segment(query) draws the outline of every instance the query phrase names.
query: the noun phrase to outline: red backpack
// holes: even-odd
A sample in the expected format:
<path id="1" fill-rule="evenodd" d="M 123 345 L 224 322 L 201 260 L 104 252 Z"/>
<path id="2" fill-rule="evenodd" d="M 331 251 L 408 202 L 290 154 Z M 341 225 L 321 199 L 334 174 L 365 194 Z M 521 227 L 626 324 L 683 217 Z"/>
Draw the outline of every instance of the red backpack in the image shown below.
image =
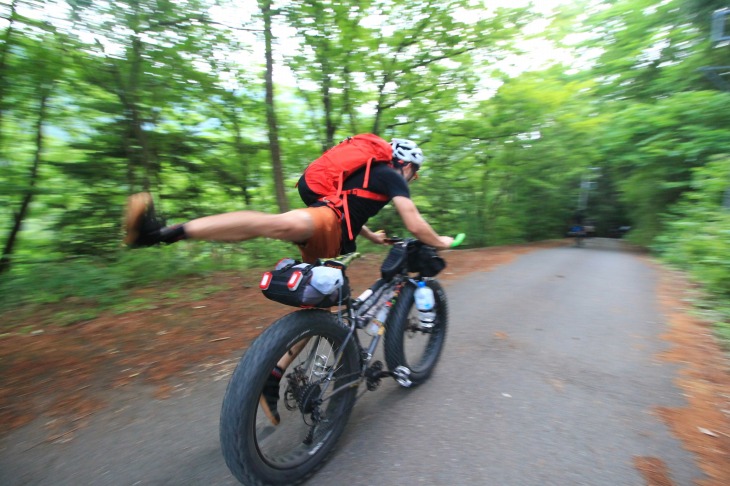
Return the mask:
<path id="1" fill-rule="evenodd" d="M 344 215 L 347 225 L 349 239 L 353 239 L 346 197 L 350 194 L 379 201 L 388 201 L 388 196 L 367 190 L 370 168 L 373 163 L 392 163 L 392 148 L 390 144 L 378 136 L 371 134 L 360 134 L 346 139 L 326 152 L 307 167 L 304 173 L 304 178 L 309 189 L 319 196 L 318 200 L 326 203 L 341 215 Z M 363 189 L 343 190 L 344 181 L 355 172 L 366 166 Z M 309 205 L 310 201 L 304 201 Z"/>

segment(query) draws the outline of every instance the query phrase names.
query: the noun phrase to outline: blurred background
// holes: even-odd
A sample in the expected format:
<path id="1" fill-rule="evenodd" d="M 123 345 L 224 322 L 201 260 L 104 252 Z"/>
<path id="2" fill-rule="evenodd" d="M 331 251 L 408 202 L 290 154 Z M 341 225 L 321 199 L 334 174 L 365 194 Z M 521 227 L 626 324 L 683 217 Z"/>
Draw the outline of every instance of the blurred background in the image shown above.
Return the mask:
<path id="1" fill-rule="evenodd" d="M 2 0 L 0 12 L 0 311 L 73 299 L 100 307 L 118 302 L 129 288 L 190 275 L 268 265 L 297 251 L 289 244 L 259 240 L 238 245 L 183 243 L 173 247 L 131 252 L 122 249 L 120 224 L 126 195 L 150 190 L 169 223 L 240 208 L 276 212 L 303 206 L 293 186 L 308 163 L 347 136 L 365 132 L 417 140 L 428 161 L 411 191 L 417 205 L 440 234 L 467 233 L 470 247 L 500 245 L 565 237 L 579 213 L 595 237 L 623 237 L 692 272 L 716 300 L 714 308 L 730 317 L 730 12 L 722 0 L 491 1 L 345 0 L 278 1 L 176 0 L 62 1 Z M 369 226 L 404 235 L 395 211 L 386 209 Z"/>

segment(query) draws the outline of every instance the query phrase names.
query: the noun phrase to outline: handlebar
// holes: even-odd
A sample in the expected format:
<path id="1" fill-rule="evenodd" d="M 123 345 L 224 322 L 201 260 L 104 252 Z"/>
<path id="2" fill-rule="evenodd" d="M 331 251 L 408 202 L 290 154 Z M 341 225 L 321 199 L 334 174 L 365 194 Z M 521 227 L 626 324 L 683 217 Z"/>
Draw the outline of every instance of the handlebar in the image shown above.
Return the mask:
<path id="1" fill-rule="evenodd" d="M 458 233 L 454 238 L 454 240 L 450 246 L 450 248 L 455 248 L 463 243 L 465 237 L 465 233 Z M 407 239 L 400 237 L 396 236 L 392 236 L 385 239 L 384 240 L 385 243 L 392 244 L 401 243 Z"/>
<path id="2" fill-rule="evenodd" d="M 454 237 L 454 241 L 453 242 L 450 246 L 450 248 L 454 248 L 462 244 L 465 238 L 465 233 L 459 233 Z"/>

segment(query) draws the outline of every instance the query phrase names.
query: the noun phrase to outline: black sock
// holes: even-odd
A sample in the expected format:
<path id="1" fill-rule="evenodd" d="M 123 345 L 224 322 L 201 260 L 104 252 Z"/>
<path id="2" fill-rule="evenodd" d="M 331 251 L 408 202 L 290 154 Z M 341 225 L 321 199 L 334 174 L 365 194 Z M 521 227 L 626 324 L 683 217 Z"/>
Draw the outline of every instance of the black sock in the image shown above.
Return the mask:
<path id="1" fill-rule="evenodd" d="M 176 242 L 187 238 L 183 224 L 179 224 L 175 225 L 169 226 L 160 229 L 159 234 L 159 242 L 167 244 L 171 244 Z"/>

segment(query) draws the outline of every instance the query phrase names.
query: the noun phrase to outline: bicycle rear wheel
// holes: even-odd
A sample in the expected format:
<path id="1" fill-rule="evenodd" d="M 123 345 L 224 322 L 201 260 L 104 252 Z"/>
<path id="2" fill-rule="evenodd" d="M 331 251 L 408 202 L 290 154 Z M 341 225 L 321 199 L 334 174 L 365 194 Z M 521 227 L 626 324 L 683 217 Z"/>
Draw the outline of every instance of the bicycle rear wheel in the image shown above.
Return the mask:
<path id="1" fill-rule="evenodd" d="M 344 429 L 356 397 L 357 386 L 340 388 L 349 383 L 356 384 L 358 377 L 359 359 L 355 344 L 350 340 L 339 363 L 335 362 L 337 353 L 342 347 L 348 332 L 331 313 L 320 310 L 303 310 L 287 315 L 276 322 L 263 333 L 244 354 L 231 378 L 223 400 L 220 422 L 220 439 L 224 458 L 233 475 L 244 484 L 298 484 L 315 472 L 328 457 Z M 260 401 L 265 384 L 278 360 L 297 344 L 307 342 L 286 370 L 279 386 L 279 400 L 277 408 L 282 419 L 275 426 L 263 411 Z M 332 381 L 327 379 L 333 369 Z"/>
<path id="2" fill-rule="evenodd" d="M 410 370 L 409 378 L 411 382 L 410 386 L 416 386 L 426 381 L 432 373 L 438 361 L 445 342 L 448 319 L 448 306 L 445 292 L 437 281 L 431 280 L 426 284 L 434 290 L 435 304 L 435 320 L 433 326 L 428 329 L 421 326 L 417 310 L 415 306 L 415 287 L 407 283 L 402 289 L 395 305 L 391 311 L 385 324 L 386 328 L 384 347 L 386 361 L 389 370 L 393 371 L 400 366 L 404 366 Z"/>

